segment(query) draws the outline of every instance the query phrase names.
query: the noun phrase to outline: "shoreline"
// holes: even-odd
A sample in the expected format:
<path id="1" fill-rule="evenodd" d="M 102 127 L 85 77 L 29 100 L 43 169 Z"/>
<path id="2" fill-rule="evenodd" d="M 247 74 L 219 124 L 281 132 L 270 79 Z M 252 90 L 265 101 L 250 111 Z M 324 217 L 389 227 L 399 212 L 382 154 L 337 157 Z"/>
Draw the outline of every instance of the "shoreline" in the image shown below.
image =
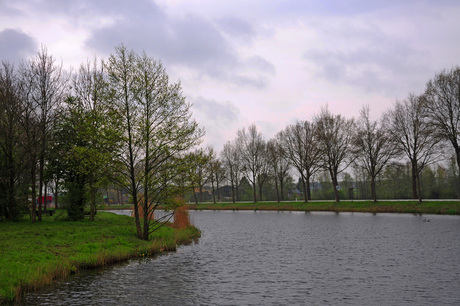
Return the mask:
<path id="1" fill-rule="evenodd" d="M 383 213 L 399 213 L 422 214 L 435 214 L 460 215 L 460 200 L 434 201 L 427 201 L 421 202 L 409 200 L 407 201 L 380 201 L 376 202 L 368 201 L 342 201 L 337 203 L 332 201 L 322 201 L 296 202 L 260 202 L 256 203 L 250 202 L 239 202 L 235 203 L 219 202 L 215 204 L 211 203 L 187 204 L 189 210 L 217 210 L 246 211 L 250 210 L 259 211 L 297 211 L 312 212 L 316 211 L 343 212 Z"/>
<path id="2" fill-rule="evenodd" d="M 165 226 L 161 229 L 153 233 L 150 241 L 144 241 L 137 238 L 135 234 L 135 228 L 131 218 L 110 213 L 98 212 L 98 218 L 93 223 L 87 220 L 74 222 L 56 221 L 50 217 L 44 217 L 42 223 L 31 223 L 27 221 L 15 223 L 0 223 L 0 279 L 0 304 L 7 303 L 19 303 L 25 293 L 38 290 L 58 279 L 62 279 L 81 270 L 87 270 L 102 267 L 136 258 L 157 256 L 176 250 L 178 246 L 190 244 L 197 240 L 201 236 L 201 232 L 196 228 L 192 226 L 182 229 L 177 229 L 170 226 Z"/>

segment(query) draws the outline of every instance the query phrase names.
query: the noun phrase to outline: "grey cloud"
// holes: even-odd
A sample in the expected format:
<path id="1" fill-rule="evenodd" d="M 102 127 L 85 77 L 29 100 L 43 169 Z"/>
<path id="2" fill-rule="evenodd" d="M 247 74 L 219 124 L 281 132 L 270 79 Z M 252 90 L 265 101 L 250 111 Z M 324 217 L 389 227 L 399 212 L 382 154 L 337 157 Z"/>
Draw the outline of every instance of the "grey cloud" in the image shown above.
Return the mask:
<path id="1" fill-rule="evenodd" d="M 203 98 L 205 97 L 199 97 L 193 100 L 193 109 L 196 110 L 199 116 L 207 119 L 205 120 L 212 122 L 216 125 L 226 125 L 230 123 L 238 120 L 240 115 L 240 111 L 233 103 L 229 102 L 221 103 L 214 100 Z"/>
<path id="2" fill-rule="evenodd" d="M 34 53 L 37 49 L 37 45 L 33 38 L 19 30 L 13 29 L 6 29 L 0 32 L 0 60 L 4 61 L 8 61 L 12 63 L 18 63 Z"/>
<path id="3" fill-rule="evenodd" d="M 276 74 L 276 70 L 274 65 L 263 58 L 259 56 L 253 56 L 246 61 L 246 65 L 258 69 L 258 70 L 272 74 Z"/>
<path id="4" fill-rule="evenodd" d="M 207 140 L 218 147 L 222 146 L 233 134 L 239 127 L 241 120 L 240 110 L 231 102 L 220 102 L 202 97 L 193 98 L 193 110 L 194 116 L 199 124 L 205 127 Z"/>
<path id="5" fill-rule="evenodd" d="M 135 2 L 120 15 L 110 13 L 109 16 L 117 16 L 117 21 L 113 25 L 94 30 L 86 41 L 86 45 L 98 52 L 102 51 L 106 55 L 110 53 L 116 45 L 123 43 L 127 46 L 137 51 L 144 50 L 154 57 L 162 60 L 168 66 L 176 65 L 190 67 L 200 76 L 206 76 L 226 82 L 241 83 L 258 88 L 262 88 L 267 85 L 266 79 L 268 75 L 275 73 L 273 65 L 266 60 L 258 56 L 247 59 L 240 58 L 236 50 L 225 33 L 232 32 L 249 37 L 255 35 L 249 24 L 235 18 L 229 18 L 224 22 L 226 30 L 222 30 L 222 24 L 217 24 L 198 15 L 188 15 L 181 17 L 169 17 L 156 5 L 152 2 L 144 0 Z M 247 69 L 256 71 L 248 73 Z"/>
<path id="6" fill-rule="evenodd" d="M 257 35 L 252 25 L 245 21 L 239 18 L 233 17 L 226 17 L 218 20 L 217 23 L 220 29 L 228 35 L 233 38 L 248 43 L 252 42 L 253 38 Z"/>
<path id="7" fill-rule="evenodd" d="M 414 49 L 404 42 L 391 38 L 374 28 L 366 30 L 356 30 L 344 29 L 344 32 L 338 32 L 324 39 L 333 41 L 341 36 L 349 40 L 346 48 L 336 47 L 341 44 L 329 44 L 330 47 L 319 49 L 313 48 L 304 53 L 304 59 L 316 66 L 318 76 L 333 82 L 341 83 L 363 88 L 371 92 L 379 92 L 391 96 L 407 92 L 415 84 L 407 84 L 407 79 L 421 81 L 419 77 L 420 73 L 428 69 L 424 62 L 425 54 L 421 51 Z M 346 33 L 355 33 L 348 37 Z"/>

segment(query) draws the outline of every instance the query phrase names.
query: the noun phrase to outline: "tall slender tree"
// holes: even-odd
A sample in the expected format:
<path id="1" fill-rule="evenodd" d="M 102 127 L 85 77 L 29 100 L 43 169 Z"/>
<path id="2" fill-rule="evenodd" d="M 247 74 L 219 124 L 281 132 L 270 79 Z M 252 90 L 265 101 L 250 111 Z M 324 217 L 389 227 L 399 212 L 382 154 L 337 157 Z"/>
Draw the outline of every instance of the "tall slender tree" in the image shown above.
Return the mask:
<path id="1" fill-rule="evenodd" d="M 37 53 L 35 57 L 29 60 L 22 69 L 25 82 L 31 88 L 28 88 L 27 102 L 32 106 L 28 107 L 34 112 L 34 115 L 38 122 L 38 130 L 37 137 L 38 145 L 37 149 L 38 155 L 39 173 L 39 188 L 38 193 L 39 197 L 38 216 L 38 220 L 41 221 L 42 201 L 45 165 L 47 158 L 50 136 L 52 132 L 54 123 L 58 120 L 57 116 L 68 92 L 68 77 L 61 64 L 56 64 L 54 57 L 48 54 L 46 47 L 42 46 L 41 50 Z"/>
<path id="2" fill-rule="evenodd" d="M 152 222 L 150 217 L 159 205 L 170 201 L 174 196 L 174 190 L 172 182 L 182 172 L 187 170 L 180 161 L 180 155 L 189 150 L 199 143 L 204 132 L 191 117 L 190 109 L 192 105 L 183 96 L 180 83 L 171 83 L 163 65 L 159 62 L 148 56 L 145 52 L 139 55 L 122 45 L 115 48 L 115 53 L 111 55 L 106 65 L 114 106 L 119 116 L 120 126 L 124 134 L 122 152 L 119 159 L 121 164 L 120 171 L 125 185 L 133 198 L 135 219 L 138 236 L 148 241 L 150 232 L 158 228 L 156 222 Z M 143 225 L 141 228 L 139 210 L 141 205 L 143 213 Z"/>
<path id="3" fill-rule="evenodd" d="M 327 108 L 323 108 L 320 113 L 315 119 L 316 125 L 316 132 L 319 146 L 322 157 L 322 167 L 329 172 L 333 187 L 336 202 L 340 201 L 338 189 L 338 175 L 344 171 L 353 162 L 354 156 L 351 154 L 352 150 L 352 142 L 354 130 L 354 123 L 353 119 L 347 119 L 339 115 L 332 115 Z"/>
<path id="4" fill-rule="evenodd" d="M 254 203 L 257 202 L 257 193 L 256 188 L 257 184 L 257 180 L 262 173 L 262 169 L 264 165 L 264 161 L 265 143 L 261 134 L 257 130 L 256 125 L 251 125 L 246 132 L 244 128 L 238 131 L 236 142 L 242 166 L 242 171 L 247 179 L 252 184 L 253 190 L 253 197 Z"/>
<path id="5" fill-rule="evenodd" d="M 27 152 L 21 147 L 23 132 L 20 125 L 20 116 L 21 108 L 18 77 L 13 65 L 2 61 L 0 68 L 0 219 L 4 216 L 11 220 L 18 220 L 21 210 L 18 195 L 18 182 L 22 173 L 25 168 L 22 165 Z"/>
<path id="6" fill-rule="evenodd" d="M 356 164 L 365 171 L 371 180 L 371 196 L 374 202 L 377 202 L 376 187 L 376 176 L 380 173 L 391 158 L 395 157 L 398 151 L 395 143 L 383 127 L 379 126 L 378 122 L 370 120 L 370 111 L 369 106 L 366 106 L 361 109 L 359 118 L 357 121 L 356 129 L 353 141 L 353 153 L 356 157 Z"/>
<path id="7" fill-rule="evenodd" d="M 221 153 L 221 157 L 222 163 L 225 169 L 226 169 L 227 177 L 230 181 L 232 192 L 232 202 L 235 203 L 238 199 L 238 185 L 240 181 L 240 160 L 237 149 L 235 144 L 229 141 L 225 144 Z"/>
<path id="8" fill-rule="evenodd" d="M 443 139 L 451 143 L 454 149 L 458 169 L 460 174 L 460 67 L 456 66 L 449 71 L 443 71 L 437 74 L 433 79 L 428 82 L 426 91 L 424 96 L 426 100 L 426 106 L 431 123 L 434 127 L 437 135 Z M 458 182 L 457 197 L 460 198 L 460 176 Z"/>
<path id="9" fill-rule="evenodd" d="M 384 119 L 385 127 L 391 138 L 395 140 L 399 149 L 404 153 L 411 163 L 412 179 L 412 195 L 414 199 L 418 198 L 421 203 L 422 199 L 421 188 L 419 176 L 424 167 L 438 160 L 442 154 L 442 149 L 439 145 L 441 139 L 436 134 L 436 130 L 428 123 L 429 118 L 423 97 L 410 94 L 406 99 L 395 103 L 394 109 L 386 113 Z"/>
<path id="10" fill-rule="evenodd" d="M 283 150 L 278 140 L 275 138 L 268 141 L 267 145 L 268 161 L 272 168 L 272 173 L 275 184 L 276 193 L 278 202 L 284 201 L 284 191 L 285 183 L 289 175 L 290 168 L 290 164 L 286 158 Z"/>
<path id="11" fill-rule="evenodd" d="M 320 147 L 317 141 L 317 139 L 315 123 L 311 123 L 305 120 L 306 121 L 300 121 L 287 127 L 276 136 L 282 147 L 282 151 L 285 155 L 285 157 L 297 170 L 303 185 L 304 197 L 305 202 L 311 199 L 311 193 L 310 182 L 311 178 L 320 167 L 319 158 L 320 160 Z"/>

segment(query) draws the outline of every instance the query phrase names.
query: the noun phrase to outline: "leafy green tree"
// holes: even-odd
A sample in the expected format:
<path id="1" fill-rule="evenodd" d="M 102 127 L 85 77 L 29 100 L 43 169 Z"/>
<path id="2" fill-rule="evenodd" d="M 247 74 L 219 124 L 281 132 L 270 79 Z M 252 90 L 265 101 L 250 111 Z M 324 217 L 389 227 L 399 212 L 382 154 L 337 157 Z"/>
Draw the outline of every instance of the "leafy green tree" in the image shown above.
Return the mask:
<path id="1" fill-rule="evenodd" d="M 113 161 L 117 155 L 120 133 L 117 127 L 117 118 L 107 102 L 109 98 L 109 94 L 106 76 L 95 60 L 93 63 L 89 62 L 81 66 L 78 72 L 73 79 L 73 88 L 75 96 L 68 98 L 66 102 L 66 111 L 63 115 L 62 123 L 57 132 L 58 141 L 64 154 L 58 159 L 64 162 L 66 186 L 68 190 L 68 214 L 71 219 L 79 219 L 84 217 L 83 211 L 87 201 L 86 193 L 89 195 L 90 205 L 90 220 L 94 220 L 96 209 L 96 198 L 98 190 L 107 184 L 112 176 L 114 167 Z M 58 162 L 56 167 L 62 167 Z"/>
<path id="2" fill-rule="evenodd" d="M 175 177 L 180 177 L 180 172 L 187 170 L 180 162 L 180 156 L 198 144 L 204 132 L 199 128 L 197 123 L 191 119 L 190 104 L 182 94 L 180 83 L 171 83 L 167 74 L 161 62 L 155 60 L 144 53 L 139 55 L 122 45 L 115 48 L 115 53 L 110 56 L 105 66 L 108 75 L 111 92 L 111 102 L 118 115 L 119 127 L 123 134 L 121 145 L 121 153 L 118 158 L 121 182 L 130 193 L 133 199 L 135 220 L 138 237 L 148 241 L 150 233 L 158 227 L 152 226 L 151 217 L 155 209 L 162 203 L 169 203 L 176 195 L 173 191 L 179 192 L 176 186 L 171 185 Z M 139 211 L 141 205 L 143 214 L 143 224 L 142 228 Z"/>
<path id="3" fill-rule="evenodd" d="M 96 209 L 96 196 L 99 189 L 107 185 L 113 173 L 114 166 L 113 162 L 118 152 L 118 144 L 121 138 L 117 125 L 117 117 L 109 102 L 110 96 L 106 75 L 104 74 L 103 67 L 99 67 L 95 58 L 92 64 L 89 60 L 85 65 L 81 65 L 80 69 L 73 79 L 73 86 L 76 97 L 75 104 L 71 105 L 70 108 L 76 107 L 76 113 L 80 115 L 76 120 L 79 127 L 78 131 L 85 140 L 85 145 L 81 147 L 74 147 L 73 154 L 79 157 L 80 163 L 77 171 L 81 172 L 87 179 L 90 198 L 90 220 L 94 220 Z"/>

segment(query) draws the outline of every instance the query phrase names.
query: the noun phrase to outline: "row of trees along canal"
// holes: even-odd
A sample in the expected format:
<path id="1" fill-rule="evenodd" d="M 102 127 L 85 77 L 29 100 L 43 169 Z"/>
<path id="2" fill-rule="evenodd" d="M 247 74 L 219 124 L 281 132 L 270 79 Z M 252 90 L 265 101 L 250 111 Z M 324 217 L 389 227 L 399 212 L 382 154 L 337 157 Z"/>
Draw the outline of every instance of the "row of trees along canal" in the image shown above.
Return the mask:
<path id="1" fill-rule="evenodd" d="M 425 92 L 399 101 L 377 121 L 371 120 L 368 107 L 364 107 L 356 120 L 333 114 L 326 108 L 311 119 L 288 126 L 267 142 L 254 126 L 239 130 L 235 139 L 225 144 L 219 155 L 211 148 L 195 149 L 204 133 L 190 116 L 191 104 L 185 100 L 179 83 L 171 83 L 162 64 L 143 53 L 139 55 L 120 45 L 107 61 L 88 61 L 74 73 L 66 72 L 43 47 L 33 58 L 16 68 L 7 63 L 2 63 L 0 79 L 0 218 L 15 220 L 23 213 L 30 213 L 32 221 L 41 220 L 42 201 L 32 200 L 46 195 L 48 187 L 52 187 L 57 206 L 61 192 L 65 195 L 63 203 L 71 220 L 83 218 L 83 209 L 88 202 L 93 220 L 100 189 L 109 185 L 127 192 L 133 202 L 138 236 L 147 239 L 149 233 L 163 223 L 147 218 L 160 204 L 169 205 L 173 211 L 181 197 L 191 200 L 203 200 L 204 189 L 210 189 L 210 198 L 214 200 L 281 200 L 297 198 L 314 199 L 346 198 L 350 187 L 361 198 L 386 198 L 459 197 L 460 190 L 459 170 L 460 166 L 459 126 L 460 118 L 460 67 L 441 72 L 428 82 Z M 300 178 L 296 185 L 292 174 Z"/>
<path id="2" fill-rule="evenodd" d="M 239 130 L 235 139 L 226 143 L 218 158 L 211 147 L 196 153 L 206 161 L 196 167 L 196 192 L 192 193 L 198 203 L 197 192 L 202 202 L 205 194 L 214 201 L 224 198 L 235 200 L 282 200 L 303 197 L 291 190 L 301 191 L 306 202 L 312 199 L 312 191 L 315 199 L 335 199 L 356 197 L 377 200 L 377 195 L 386 198 L 412 198 L 422 200 L 422 196 L 436 198 L 459 198 L 460 191 L 460 66 L 447 71 L 441 72 L 428 82 L 424 93 L 420 95 L 411 94 L 405 99 L 395 103 L 393 109 L 383 114 L 380 120 L 371 120 L 369 107 L 363 107 L 357 119 L 347 119 L 340 115 L 334 115 L 326 107 L 310 121 L 306 120 L 288 126 L 272 139 L 265 141 L 262 134 L 258 132 L 255 125 Z M 295 184 L 291 175 L 293 169 L 300 180 Z M 355 175 L 355 179 L 345 172 L 348 168 Z M 206 185 L 210 192 L 202 192 Z M 223 188 L 218 187 L 224 184 L 229 184 Z"/>

